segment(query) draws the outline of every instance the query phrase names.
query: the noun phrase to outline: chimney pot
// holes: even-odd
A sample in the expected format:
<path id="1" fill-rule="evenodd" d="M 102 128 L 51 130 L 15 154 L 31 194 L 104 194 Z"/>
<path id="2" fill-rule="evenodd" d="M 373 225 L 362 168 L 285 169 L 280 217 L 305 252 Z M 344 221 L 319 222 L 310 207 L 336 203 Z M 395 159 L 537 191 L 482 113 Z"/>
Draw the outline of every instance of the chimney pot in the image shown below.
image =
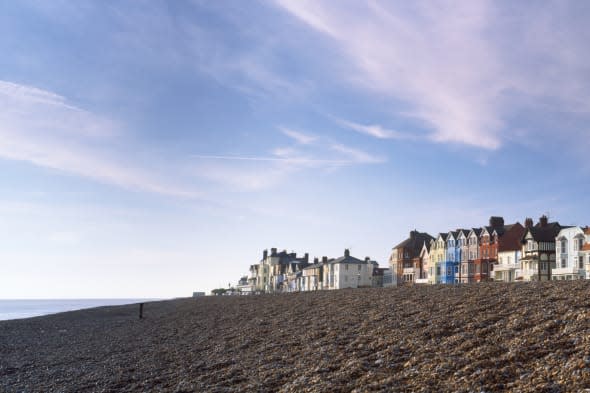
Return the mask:
<path id="1" fill-rule="evenodd" d="M 548 223 L 548 217 L 546 215 L 542 215 L 539 220 L 541 228 L 542 227 L 546 227 Z"/>
<path id="2" fill-rule="evenodd" d="M 525 220 L 525 228 L 532 228 L 533 226 L 533 222 L 532 218 L 528 218 L 528 216 Z"/>

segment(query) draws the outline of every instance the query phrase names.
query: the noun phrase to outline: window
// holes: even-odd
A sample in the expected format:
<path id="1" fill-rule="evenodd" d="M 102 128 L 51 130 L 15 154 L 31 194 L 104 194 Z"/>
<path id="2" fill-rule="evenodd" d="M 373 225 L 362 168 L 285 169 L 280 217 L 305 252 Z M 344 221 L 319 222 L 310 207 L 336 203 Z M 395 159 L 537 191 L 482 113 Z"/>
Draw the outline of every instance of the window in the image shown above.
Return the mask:
<path id="1" fill-rule="evenodd" d="M 361 266 L 362 265 L 358 264 L 358 271 L 361 271 Z"/>
<path id="2" fill-rule="evenodd" d="M 349 269 L 349 265 L 347 264 L 345 264 L 345 270 L 348 271 Z"/>
<path id="3" fill-rule="evenodd" d="M 561 258 L 561 268 L 565 268 L 567 264 L 566 258 Z"/>
<path id="4" fill-rule="evenodd" d="M 567 253 L 567 241 L 566 239 L 562 239 L 561 242 L 561 253 Z"/>
<path id="5" fill-rule="evenodd" d="M 579 256 L 579 269 L 584 269 L 584 265 L 583 256 Z"/>

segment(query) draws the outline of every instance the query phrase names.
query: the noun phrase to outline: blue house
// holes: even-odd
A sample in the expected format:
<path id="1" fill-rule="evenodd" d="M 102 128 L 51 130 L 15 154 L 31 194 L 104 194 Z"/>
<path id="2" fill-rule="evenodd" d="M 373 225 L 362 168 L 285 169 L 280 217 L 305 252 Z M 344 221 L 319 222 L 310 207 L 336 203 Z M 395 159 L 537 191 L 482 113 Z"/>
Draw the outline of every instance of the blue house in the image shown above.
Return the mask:
<path id="1" fill-rule="evenodd" d="M 447 245 L 446 260 L 441 263 L 441 270 L 440 283 L 447 284 L 458 283 L 459 281 L 458 277 L 461 260 L 461 246 L 459 245 L 458 238 L 460 230 L 449 232 L 446 239 Z"/>

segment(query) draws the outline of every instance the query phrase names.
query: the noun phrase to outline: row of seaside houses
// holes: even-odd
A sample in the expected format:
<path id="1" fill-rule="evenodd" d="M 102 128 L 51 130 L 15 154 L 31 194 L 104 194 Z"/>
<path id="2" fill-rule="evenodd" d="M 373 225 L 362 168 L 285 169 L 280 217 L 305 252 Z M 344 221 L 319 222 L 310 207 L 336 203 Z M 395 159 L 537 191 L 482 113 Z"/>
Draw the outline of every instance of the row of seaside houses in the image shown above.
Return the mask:
<path id="1" fill-rule="evenodd" d="M 275 248 L 271 248 L 270 252 L 264 249 L 261 261 L 250 266 L 249 275 L 241 278 L 238 288 L 242 294 L 253 293 L 271 293 L 308 291 L 366 287 L 379 287 L 384 285 L 384 277 L 389 277 L 391 282 L 391 274 L 387 273 L 388 269 L 379 268 L 378 263 L 369 257 L 362 259 L 351 256 L 349 250 L 345 248 L 343 256 L 336 258 L 329 258 L 325 256 L 321 258 L 316 258 L 310 263 L 308 252 L 299 258 L 295 252 L 279 251 Z"/>
<path id="2" fill-rule="evenodd" d="M 458 229 L 438 234 L 436 238 L 425 232 L 411 231 L 408 238 L 393 248 L 389 261 L 394 285 L 413 283 L 447 284 L 452 283 L 468 283 L 486 281 L 533 281 L 590 279 L 590 227 L 565 226 L 555 222 L 550 222 L 544 214 L 535 225 L 531 218 L 526 218 L 524 226 L 518 222 L 506 225 L 502 217 L 491 217 L 487 226 L 478 228 Z"/>

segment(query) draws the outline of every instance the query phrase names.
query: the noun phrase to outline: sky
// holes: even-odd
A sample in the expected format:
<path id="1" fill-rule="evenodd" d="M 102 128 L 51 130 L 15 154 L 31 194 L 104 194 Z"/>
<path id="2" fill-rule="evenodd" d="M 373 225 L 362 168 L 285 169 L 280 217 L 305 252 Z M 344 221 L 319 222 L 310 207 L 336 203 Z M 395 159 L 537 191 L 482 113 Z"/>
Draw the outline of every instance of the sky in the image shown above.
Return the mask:
<path id="1" fill-rule="evenodd" d="M 369 256 L 385 267 L 392 247 L 406 238 L 413 228 L 435 234 L 457 228 L 485 226 L 490 215 L 502 215 L 507 223 L 547 214 L 564 225 L 590 224 L 590 35 L 588 2 L 429 1 L 415 2 L 271 0 L 265 1 L 24 1 L 0 3 L 0 298 L 97 298 L 180 297 L 233 284 L 261 259 L 263 249 L 275 248 L 318 256 L 339 257 L 347 247 L 358 258 Z"/>

